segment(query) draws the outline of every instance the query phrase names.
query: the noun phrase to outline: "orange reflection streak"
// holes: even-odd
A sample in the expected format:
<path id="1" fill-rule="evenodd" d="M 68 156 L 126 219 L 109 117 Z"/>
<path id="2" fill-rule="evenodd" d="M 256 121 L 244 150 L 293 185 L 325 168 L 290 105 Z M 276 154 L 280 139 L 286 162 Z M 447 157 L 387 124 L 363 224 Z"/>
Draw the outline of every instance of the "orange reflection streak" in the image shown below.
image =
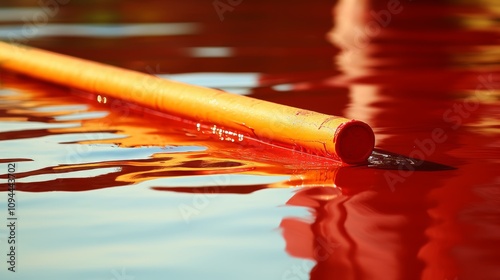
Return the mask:
<path id="1" fill-rule="evenodd" d="M 198 126 L 191 122 L 185 122 L 174 117 L 163 118 L 155 116 L 143 108 L 107 98 L 105 104 L 102 96 L 98 97 L 81 92 L 68 90 L 22 77 L 4 75 L 4 85 L 22 93 L 20 98 L 30 100 L 22 103 L 23 108 L 14 108 L 3 113 L 8 117 L 52 124 L 67 124 L 71 127 L 5 132 L 3 136 L 8 139 L 16 139 L 62 135 L 72 135 L 69 140 L 61 144 L 77 144 L 78 148 L 68 148 L 68 156 L 76 162 L 69 164 L 60 164 L 56 166 L 46 166 L 41 169 L 18 173 L 19 178 L 43 177 L 48 175 L 57 178 L 28 183 L 19 182 L 17 189 L 27 191 L 79 191 L 135 184 L 165 177 L 239 173 L 260 174 L 301 174 L 312 168 L 316 169 L 325 168 L 336 169 L 338 163 L 302 153 L 273 146 L 249 142 L 252 138 L 245 137 L 241 144 L 234 143 L 226 144 L 228 139 L 243 139 L 229 131 L 218 128 L 214 134 L 212 126 Z M 99 145 L 116 148 L 126 153 L 128 149 L 139 149 L 151 147 L 162 147 L 160 151 L 141 159 L 130 158 L 123 160 L 108 159 L 86 162 L 81 162 L 88 151 Z M 65 109 L 54 112 L 33 109 L 54 105 L 55 99 L 58 106 L 87 106 L 73 110 Z M 100 175 L 95 175 L 91 184 L 85 184 L 78 174 L 86 171 L 105 172 Z M 67 118 L 78 114 L 104 112 L 105 116 L 77 119 Z M 197 147 L 197 151 L 177 152 L 176 147 Z M 83 103 L 85 99 L 89 97 L 91 101 Z M 79 149 L 85 150 L 80 153 Z"/>

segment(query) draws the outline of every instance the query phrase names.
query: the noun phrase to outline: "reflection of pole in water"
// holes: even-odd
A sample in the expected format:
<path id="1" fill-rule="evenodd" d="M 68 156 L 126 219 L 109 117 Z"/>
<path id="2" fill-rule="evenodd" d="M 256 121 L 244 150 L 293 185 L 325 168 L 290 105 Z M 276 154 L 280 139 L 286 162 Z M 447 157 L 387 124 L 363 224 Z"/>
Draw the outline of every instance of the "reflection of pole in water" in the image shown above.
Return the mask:
<path id="1" fill-rule="evenodd" d="M 300 189 L 286 204 L 310 208 L 313 218 L 313 222 L 291 217 L 282 220 L 281 226 L 287 245 L 286 249 L 289 254 L 296 257 L 315 260 L 316 264 L 311 273 L 311 279 L 330 279 L 334 277 L 341 279 L 397 279 L 398 273 L 398 256 L 394 252 L 401 242 L 397 232 L 392 232 L 391 227 L 398 227 L 405 219 L 398 215 L 389 215 L 371 208 L 368 202 L 381 194 L 370 188 L 378 184 L 373 180 L 378 179 L 376 170 L 365 168 L 342 168 L 334 175 L 332 184 L 337 188 L 312 187 Z"/>

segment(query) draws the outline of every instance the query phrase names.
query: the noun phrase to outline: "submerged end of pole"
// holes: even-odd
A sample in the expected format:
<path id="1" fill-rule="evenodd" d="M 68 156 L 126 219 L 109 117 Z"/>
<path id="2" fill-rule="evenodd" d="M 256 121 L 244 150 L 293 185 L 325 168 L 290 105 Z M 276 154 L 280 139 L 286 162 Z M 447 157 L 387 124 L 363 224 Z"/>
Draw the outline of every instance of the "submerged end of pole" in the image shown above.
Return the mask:
<path id="1" fill-rule="evenodd" d="M 335 147 L 335 151 L 338 157 L 344 162 L 348 164 L 360 164 L 365 163 L 373 151 L 375 143 L 375 137 L 372 128 L 367 124 L 363 122 L 355 120 L 351 120 L 340 125 L 337 129 L 333 140 Z"/>

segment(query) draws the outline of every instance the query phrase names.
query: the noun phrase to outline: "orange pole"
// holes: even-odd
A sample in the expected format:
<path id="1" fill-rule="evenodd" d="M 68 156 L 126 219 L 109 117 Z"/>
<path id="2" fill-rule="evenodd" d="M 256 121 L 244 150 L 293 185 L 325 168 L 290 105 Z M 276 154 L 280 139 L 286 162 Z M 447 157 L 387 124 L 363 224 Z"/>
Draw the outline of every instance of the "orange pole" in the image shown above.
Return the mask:
<path id="1" fill-rule="evenodd" d="M 374 148 L 374 134 L 371 128 L 363 122 L 282 105 L 212 89 L 166 80 L 150 75 L 51 52 L 26 46 L 9 44 L 0 41 L 0 67 L 39 79 L 94 93 L 108 96 L 139 104 L 164 112 L 190 119 L 199 122 L 212 124 L 244 133 L 275 143 L 279 143 L 311 153 L 339 160 L 348 164 L 357 164 L 364 163 Z"/>

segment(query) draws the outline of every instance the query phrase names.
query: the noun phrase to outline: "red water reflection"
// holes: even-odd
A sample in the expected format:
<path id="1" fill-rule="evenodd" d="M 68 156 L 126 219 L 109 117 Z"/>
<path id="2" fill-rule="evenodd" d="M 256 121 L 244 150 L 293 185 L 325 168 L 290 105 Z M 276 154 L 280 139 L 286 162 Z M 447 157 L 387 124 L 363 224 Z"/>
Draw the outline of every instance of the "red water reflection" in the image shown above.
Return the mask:
<path id="1" fill-rule="evenodd" d="M 354 193 L 345 192 L 358 184 L 352 181 L 336 182 L 344 191 L 321 188 L 300 189 L 286 204 L 307 207 L 313 211 L 313 222 L 291 217 L 282 221 L 283 236 L 287 242 L 286 250 L 293 256 L 315 260 L 316 264 L 309 274 L 311 279 L 497 279 L 500 275 L 500 244 L 497 237 L 500 233 L 500 213 L 495 205 L 499 206 L 499 152 L 498 109 L 498 65 L 484 65 L 478 46 L 490 45 L 499 39 L 498 31 L 467 26 L 467 15 L 478 13 L 491 14 L 493 6 L 471 6 L 471 10 L 458 6 L 437 5 L 430 1 L 420 1 L 413 3 L 394 1 L 366 1 L 362 3 L 342 0 L 334 9 L 335 26 L 330 35 L 332 42 L 343 48 L 337 60 L 345 75 L 332 78 L 332 84 L 346 83 L 351 102 L 345 110 L 345 116 L 367 120 L 377 131 L 378 147 L 408 155 L 418 155 L 421 159 L 432 160 L 458 167 L 455 171 L 428 172 L 414 171 L 393 171 L 377 172 L 360 168 L 354 176 L 364 178 L 363 187 Z M 399 12 L 391 14 L 386 26 L 372 27 L 374 15 L 388 15 L 386 5 L 397 3 Z M 375 27 L 374 34 L 357 34 Z M 290 272 L 287 279 L 295 279 L 299 274 Z M 470 58 L 466 63 L 462 57 L 466 52 Z M 366 42 L 359 42 L 361 35 L 366 36 Z"/>

